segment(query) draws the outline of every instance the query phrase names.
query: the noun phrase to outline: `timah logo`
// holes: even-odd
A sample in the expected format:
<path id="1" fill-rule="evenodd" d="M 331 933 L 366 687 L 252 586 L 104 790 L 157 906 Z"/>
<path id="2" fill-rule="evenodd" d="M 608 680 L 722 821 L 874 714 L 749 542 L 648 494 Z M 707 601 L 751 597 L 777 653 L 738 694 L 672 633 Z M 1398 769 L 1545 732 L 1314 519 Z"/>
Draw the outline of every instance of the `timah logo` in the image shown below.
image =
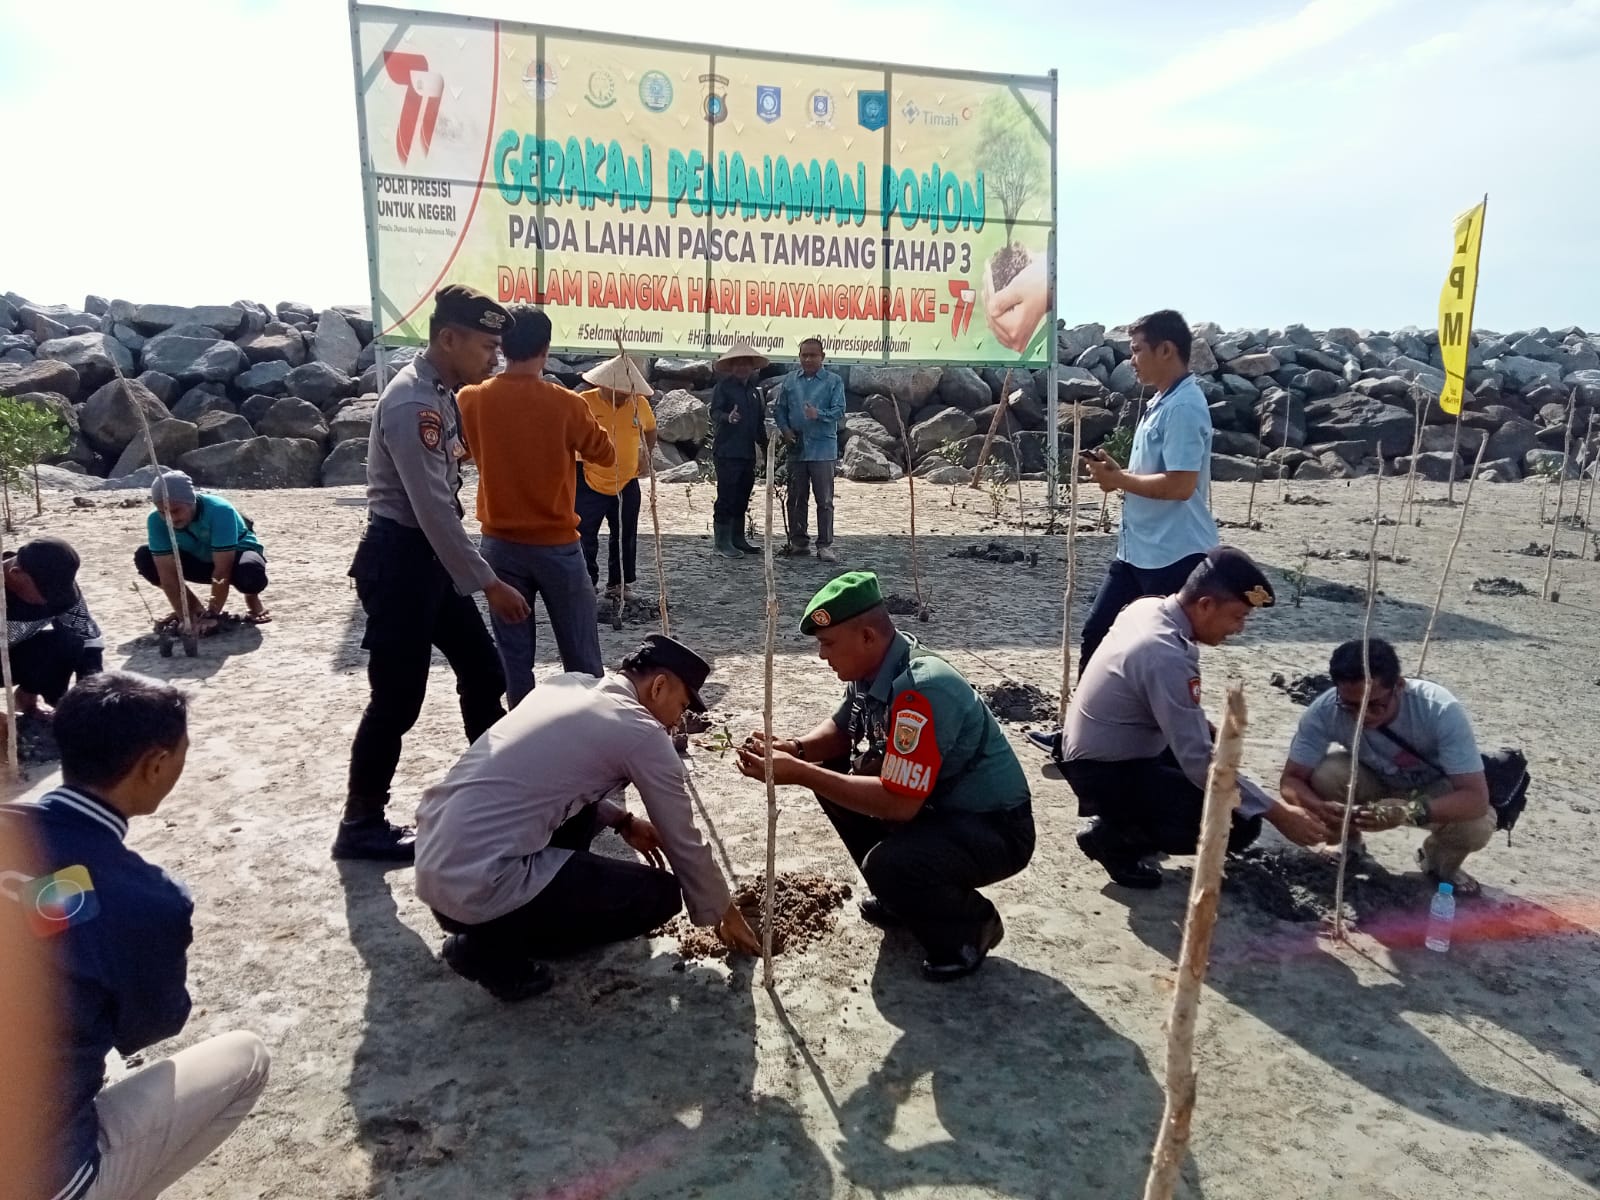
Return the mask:
<path id="1" fill-rule="evenodd" d="M 396 149 L 401 163 L 408 162 L 411 150 L 420 128 L 421 149 L 424 156 L 429 152 L 438 117 L 443 88 L 442 74 L 430 70 L 425 55 L 405 52 L 385 51 L 383 55 L 386 74 L 390 80 L 405 87 L 406 91 L 396 130 Z"/>

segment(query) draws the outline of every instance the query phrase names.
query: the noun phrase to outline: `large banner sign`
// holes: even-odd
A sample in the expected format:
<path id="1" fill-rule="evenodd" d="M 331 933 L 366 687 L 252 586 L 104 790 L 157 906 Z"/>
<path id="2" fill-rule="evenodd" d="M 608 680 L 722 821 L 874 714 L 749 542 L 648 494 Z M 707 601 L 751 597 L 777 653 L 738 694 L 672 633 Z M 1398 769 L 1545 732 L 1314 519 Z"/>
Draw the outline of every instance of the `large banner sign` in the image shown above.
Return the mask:
<path id="1" fill-rule="evenodd" d="M 433 291 L 446 282 L 466 282 L 507 303 L 540 304 L 552 317 L 558 349 L 611 354 L 618 343 L 654 355 L 703 355 L 746 339 L 773 357 L 794 356 L 802 338 L 819 337 L 835 360 L 1046 366 L 1053 356 L 1054 78 L 935 71 L 727 50 L 356 5 L 352 28 L 376 325 L 388 343 L 424 342 Z"/>

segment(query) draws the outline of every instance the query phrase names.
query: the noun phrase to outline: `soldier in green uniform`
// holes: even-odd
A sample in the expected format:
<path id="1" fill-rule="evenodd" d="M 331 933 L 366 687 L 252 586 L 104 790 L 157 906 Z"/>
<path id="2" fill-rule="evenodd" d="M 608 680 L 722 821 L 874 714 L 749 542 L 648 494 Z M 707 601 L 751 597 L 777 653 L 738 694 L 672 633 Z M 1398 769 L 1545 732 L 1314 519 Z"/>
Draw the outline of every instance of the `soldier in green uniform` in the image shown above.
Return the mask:
<path id="1" fill-rule="evenodd" d="M 870 572 L 850 572 L 831 581 L 811 600 L 799 628 L 818 641 L 819 655 L 847 685 L 843 701 L 834 714 L 803 737 L 774 740 L 774 781 L 812 789 L 872 892 L 860 905 L 863 918 L 883 928 L 906 925 L 927 950 L 921 973 L 931 981 L 945 981 L 973 973 L 1004 934 L 996 907 L 976 889 L 1018 874 L 1030 860 L 1036 842 L 1030 795 L 1024 772 L 988 707 L 958 670 L 898 629 L 883 604 L 877 577 Z M 764 779 L 764 738 L 755 732 L 740 749 L 738 767 L 749 778 Z"/>

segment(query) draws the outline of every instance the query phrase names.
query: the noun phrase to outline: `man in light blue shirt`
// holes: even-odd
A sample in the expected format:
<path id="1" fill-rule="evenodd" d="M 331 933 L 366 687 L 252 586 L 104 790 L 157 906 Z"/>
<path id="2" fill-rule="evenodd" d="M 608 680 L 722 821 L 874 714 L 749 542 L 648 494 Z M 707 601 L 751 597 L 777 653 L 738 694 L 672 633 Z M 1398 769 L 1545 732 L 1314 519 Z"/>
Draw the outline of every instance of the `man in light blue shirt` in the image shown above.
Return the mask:
<path id="1" fill-rule="evenodd" d="M 1212 428 L 1207 400 L 1188 368 L 1193 334 L 1180 312 L 1161 310 L 1138 319 L 1130 328 L 1131 358 L 1140 386 L 1157 389 L 1138 423 L 1126 469 L 1102 450 L 1080 451 L 1084 466 L 1103 492 L 1121 491 L 1124 497 L 1117 554 L 1111 562 L 1083 627 L 1079 656 L 1079 679 L 1121 610 L 1140 596 L 1166 596 L 1177 592 L 1220 538 L 1209 505 Z M 1029 739 L 1060 759 L 1062 735 L 1058 732 L 1029 734 Z"/>
<path id="2" fill-rule="evenodd" d="M 788 508 L 789 542 L 783 553 L 792 556 L 806 556 L 809 547 L 808 512 L 810 494 L 815 492 L 817 513 L 817 557 L 824 562 L 834 562 L 834 471 L 838 453 L 838 429 L 846 408 L 843 383 L 839 376 L 823 368 L 825 356 L 821 340 L 808 337 L 799 347 L 799 367 L 784 378 L 774 409 L 775 425 L 788 445 Z"/>

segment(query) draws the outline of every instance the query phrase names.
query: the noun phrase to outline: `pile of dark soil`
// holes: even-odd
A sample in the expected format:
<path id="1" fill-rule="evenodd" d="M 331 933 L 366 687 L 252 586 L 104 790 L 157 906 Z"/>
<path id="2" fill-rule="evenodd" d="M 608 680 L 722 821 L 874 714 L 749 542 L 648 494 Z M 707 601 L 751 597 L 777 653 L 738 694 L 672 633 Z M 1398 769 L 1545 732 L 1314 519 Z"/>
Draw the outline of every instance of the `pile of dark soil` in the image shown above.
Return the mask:
<path id="1" fill-rule="evenodd" d="M 775 878 L 773 955 L 801 949 L 831 932 L 836 922 L 836 914 L 851 895 L 851 886 L 824 877 L 805 873 L 782 873 Z M 712 928 L 694 926 L 681 914 L 655 933 L 678 939 L 680 955 L 686 959 L 724 958 L 729 953 Z M 764 881 L 741 885 L 732 898 L 759 937 Z"/>
<path id="2" fill-rule="evenodd" d="M 1543 559 L 1549 555 L 1549 547 L 1541 545 L 1535 542 L 1530 542 L 1526 547 L 1506 552 L 1525 556 Z M 1579 554 L 1563 549 L 1557 548 L 1554 553 L 1554 557 L 1559 560 L 1572 560 L 1581 558 Z"/>
<path id="3" fill-rule="evenodd" d="M 1338 863 L 1335 855 L 1314 853 L 1296 848 L 1271 850 L 1255 847 L 1228 858 L 1222 890 L 1272 917 L 1293 922 L 1331 922 Z M 1346 865 L 1345 919 L 1357 923 L 1399 910 L 1425 913 L 1432 887 L 1425 876 L 1395 876 L 1365 855 L 1352 853 Z"/>
<path id="4" fill-rule="evenodd" d="M 1217 519 L 1216 523 L 1219 529 L 1245 529 L 1253 531 L 1260 531 L 1264 527 L 1259 519 L 1253 519 L 1247 522 Z"/>
<path id="5" fill-rule="evenodd" d="M 1398 523 L 1394 518 L 1387 515 L 1380 515 L 1376 523 L 1381 527 L 1392 527 Z M 1361 525 L 1369 525 L 1373 524 L 1373 518 L 1369 516 L 1352 518 L 1352 522 Z"/>
<path id="6" fill-rule="evenodd" d="M 1283 504 L 1293 505 L 1316 506 L 1326 506 L 1330 501 L 1309 494 L 1296 495 L 1292 494 L 1285 494 L 1282 499 Z"/>
<path id="7" fill-rule="evenodd" d="M 623 602 L 621 615 L 624 624 L 657 624 L 660 618 L 658 597 L 654 595 L 633 595 Z M 597 600 L 597 619 L 600 624 L 613 624 L 617 606 L 614 599 L 601 595 Z M 676 609 L 669 601 L 668 612 L 673 613 Z"/>
<path id="8" fill-rule="evenodd" d="M 53 732 L 52 721 L 36 715 L 19 715 L 17 719 L 19 764 L 25 765 L 29 764 L 52 763 L 59 760 L 60 754 Z"/>
<path id="9" fill-rule="evenodd" d="M 1308 558 L 1323 560 L 1337 560 L 1368 561 L 1368 551 L 1355 549 L 1335 550 L 1325 547 L 1307 549 L 1306 554 Z M 1375 556 L 1379 562 L 1386 562 L 1404 566 L 1412 560 L 1407 556 L 1378 551 Z"/>
<path id="10" fill-rule="evenodd" d="M 1020 244 L 1014 242 L 1007 245 L 997 252 L 990 261 L 990 271 L 995 290 L 1003 289 L 1028 265 L 1032 257 L 1029 251 Z"/>
<path id="11" fill-rule="evenodd" d="M 920 622 L 928 622 L 931 618 L 931 610 L 928 606 L 919 604 L 915 598 L 894 593 L 884 594 L 884 604 L 891 615 L 914 615 Z"/>
<path id="12" fill-rule="evenodd" d="M 1029 555 L 1000 541 L 991 541 L 984 545 L 974 544 L 947 552 L 947 557 L 1009 564 L 1022 562 L 1028 559 Z M 1037 565 L 1037 550 L 1032 552 L 1033 565 Z"/>
<path id="13" fill-rule="evenodd" d="M 1297 675 L 1287 681 L 1281 673 L 1273 673 L 1270 679 L 1270 685 L 1284 691 L 1293 702 L 1306 707 L 1318 696 L 1333 686 L 1331 677 L 1324 673 L 1307 674 Z"/>
<path id="14" fill-rule="evenodd" d="M 1531 596 L 1535 593 L 1519 582 L 1505 577 L 1477 578 L 1473 584 L 1471 590 L 1478 593 L 1493 596 L 1508 597 Z"/>
<path id="15" fill-rule="evenodd" d="M 1027 722 L 1054 722 L 1059 712 L 1059 698 L 1032 685 L 1007 678 L 996 684 L 978 687 L 979 694 L 997 718 L 1004 721 Z"/>

